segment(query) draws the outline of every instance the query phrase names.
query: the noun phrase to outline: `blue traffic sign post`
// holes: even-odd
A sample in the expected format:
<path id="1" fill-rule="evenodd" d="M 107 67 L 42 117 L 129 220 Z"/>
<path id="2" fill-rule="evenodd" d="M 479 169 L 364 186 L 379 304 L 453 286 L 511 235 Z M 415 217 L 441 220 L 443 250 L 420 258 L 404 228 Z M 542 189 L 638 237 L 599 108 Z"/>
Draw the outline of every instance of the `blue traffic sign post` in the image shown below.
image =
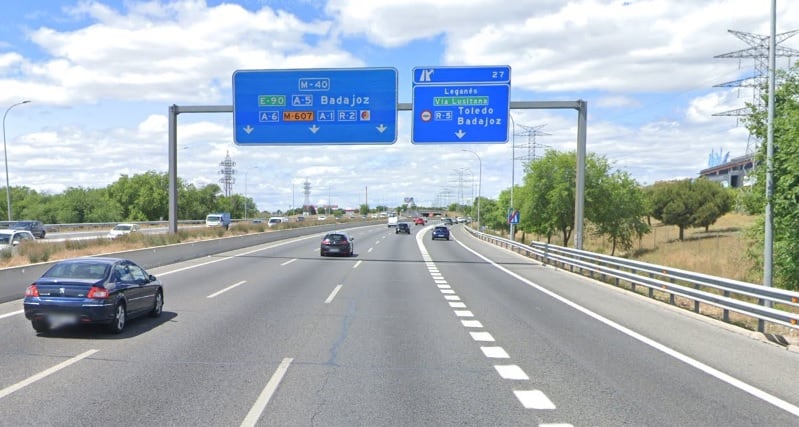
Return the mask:
<path id="1" fill-rule="evenodd" d="M 413 99 L 412 142 L 416 144 L 431 143 L 435 144 L 458 143 L 506 143 L 508 139 L 508 125 L 510 105 L 510 66 L 491 66 L 489 67 L 417 67 L 413 69 Z"/>
<path id="2" fill-rule="evenodd" d="M 355 68 L 351 69 L 263 70 L 239 70 L 233 73 L 233 98 L 234 142 L 241 145 L 370 144 L 393 144 L 397 138 L 397 70 L 393 68 Z"/>
<path id="3" fill-rule="evenodd" d="M 508 212 L 508 224 L 518 224 L 520 220 L 520 211 L 518 210 L 513 210 L 509 209 Z"/>

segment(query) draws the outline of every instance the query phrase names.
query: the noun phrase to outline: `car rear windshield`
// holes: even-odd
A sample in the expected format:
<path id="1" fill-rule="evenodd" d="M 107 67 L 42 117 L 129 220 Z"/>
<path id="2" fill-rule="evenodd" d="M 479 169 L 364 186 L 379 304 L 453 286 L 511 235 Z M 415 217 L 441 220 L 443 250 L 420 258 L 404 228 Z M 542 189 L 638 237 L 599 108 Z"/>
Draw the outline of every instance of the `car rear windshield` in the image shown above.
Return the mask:
<path id="1" fill-rule="evenodd" d="M 346 236 L 339 234 L 330 234 L 326 236 L 326 239 L 331 240 L 329 241 L 336 242 L 345 241 L 347 240 Z"/>
<path id="2" fill-rule="evenodd" d="M 106 272 L 108 267 L 106 264 L 94 263 L 61 263 L 53 266 L 48 271 L 44 273 L 43 277 L 65 278 L 78 279 L 101 279 L 106 276 Z"/>

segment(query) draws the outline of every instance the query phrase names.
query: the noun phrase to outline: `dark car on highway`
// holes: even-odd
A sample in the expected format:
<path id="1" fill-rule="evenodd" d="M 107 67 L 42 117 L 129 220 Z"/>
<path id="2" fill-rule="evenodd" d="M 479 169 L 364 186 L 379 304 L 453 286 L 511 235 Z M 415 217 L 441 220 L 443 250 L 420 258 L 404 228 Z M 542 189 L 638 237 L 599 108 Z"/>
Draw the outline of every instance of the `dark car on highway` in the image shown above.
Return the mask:
<path id="1" fill-rule="evenodd" d="M 44 272 L 41 277 L 27 288 L 23 302 L 25 315 L 37 332 L 43 333 L 57 327 L 75 324 L 105 324 L 111 333 L 121 333 L 129 319 L 145 315 L 156 317 L 161 316 L 164 300 L 162 283 L 131 260 L 116 258 L 84 257 L 58 261 Z"/>
<path id="2" fill-rule="evenodd" d="M 325 235 L 321 242 L 320 251 L 320 256 L 337 255 L 350 256 L 354 255 L 354 237 L 349 236 L 346 232 L 332 232 Z"/>
<path id="3" fill-rule="evenodd" d="M 450 234 L 449 229 L 445 226 L 435 226 L 432 231 L 432 240 L 441 239 L 449 240 Z"/>
<path id="4" fill-rule="evenodd" d="M 17 221 L 10 224 L 9 229 L 22 230 L 26 230 L 31 232 L 36 238 L 43 239 L 46 234 L 46 230 L 44 225 L 41 221 L 33 220 L 24 220 L 20 221 Z"/>
<path id="5" fill-rule="evenodd" d="M 396 228 L 395 229 L 395 234 L 403 233 L 408 234 L 410 234 L 410 228 L 408 223 L 401 222 L 403 223 L 398 223 Z"/>

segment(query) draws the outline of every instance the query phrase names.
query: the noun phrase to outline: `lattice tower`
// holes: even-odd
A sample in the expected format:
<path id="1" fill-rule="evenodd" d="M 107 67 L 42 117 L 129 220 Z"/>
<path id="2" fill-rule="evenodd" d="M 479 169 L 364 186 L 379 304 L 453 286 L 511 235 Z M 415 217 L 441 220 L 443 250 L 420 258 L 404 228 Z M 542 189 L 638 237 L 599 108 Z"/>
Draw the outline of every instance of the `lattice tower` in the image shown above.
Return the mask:
<path id="1" fill-rule="evenodd" d="M 229 197 L 232 193 L 232 187 L 235 182 L 235 178 L 234 176 L 236 172 L 235 168 L 236 162 L 232 160 L 228 151 L 224 160 L 219 163 L 220 169 L 218 173 L 223 176 L 219 180 L 223 190 L 224 196 Z"/>
<path id="2" fill-rule="evenodd" d="M 308 209 L 311 205 L 310 200 L 311 188 L 311 184 L 306 176 L 306 180 L 303 184 L 303 188 L 304 198 L 303 209 L 304 211 L 308 211 Z"/>
<path id="3" fill-rule="evenodd" d="M 541 149 L 550 147 L 546 145 L 536 142 L 536 137 L 541 136 L 547 136 L 552 134 L 545 133 L 541 130 L 546 124 L 535 126 L 529 126 L 520 124 L 515 126 L 521 130 L 515 130 L 515 135 L 518 136 L 525 137 L 525 140 L 519 144 L 515 144 L 517 148 L 521 148 L 522 149 L 516 152 L 516 156 L 514 160 L 521 160 L 523 165 L 525 166 L 536 159 L 539 154 Z"/>
<path id="4" fill-rule="evenodd" d="M 740 60 L 744 58 L 752 58 L 754 62 L 754 72 L 752 76 L 716 85 L 713 87 L 747 87 L 752 88 L 752 104 L 759 109 L 765 109 L 765 102 L 762 95 L 762 91 L 767 89 L 769 69 L 769 51 L 770 35 L 761 35 L 733 30 L 727 30 L 732 34 L 749 45 L 749 48 L 714 56 L 714 58 L 738 58 L 740 67 Z M 788 57 L 788 67 L 791 67 L 791 57 L 799 56 L 798 50 L 778 45 L 799 32 L 799 29 L 774 35 L 776 47 L 775 57 Z M 750 108 L 745 107 L 714 114 L 714 116 L 748 116 L 751 112 Z M 751 134 L 747 144 L 746 155 L 752 154 L 756 150 L 758 144 L 752 143 L 753 139 Z M 777 80 L 774 85 L 778 86 L 781 82 Z"/>

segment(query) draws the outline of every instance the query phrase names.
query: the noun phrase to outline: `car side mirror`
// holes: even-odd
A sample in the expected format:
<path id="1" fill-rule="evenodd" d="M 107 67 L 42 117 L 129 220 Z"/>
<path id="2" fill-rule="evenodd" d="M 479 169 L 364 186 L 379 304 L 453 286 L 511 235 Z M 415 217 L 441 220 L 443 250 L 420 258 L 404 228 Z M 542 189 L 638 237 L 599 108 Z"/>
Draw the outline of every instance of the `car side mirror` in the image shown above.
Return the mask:
<path id="1" fill-rule="evenodd" d="M 353 241 L 356 239 L 353 237 L 352 236 L 350 240 Z"/>
<path id="2" fill-rule="evenodd" d="M 151 274 L 148 276 L 148 280 L 151 282 L 156 281 L 156 276 L 155 276 Z"/>

